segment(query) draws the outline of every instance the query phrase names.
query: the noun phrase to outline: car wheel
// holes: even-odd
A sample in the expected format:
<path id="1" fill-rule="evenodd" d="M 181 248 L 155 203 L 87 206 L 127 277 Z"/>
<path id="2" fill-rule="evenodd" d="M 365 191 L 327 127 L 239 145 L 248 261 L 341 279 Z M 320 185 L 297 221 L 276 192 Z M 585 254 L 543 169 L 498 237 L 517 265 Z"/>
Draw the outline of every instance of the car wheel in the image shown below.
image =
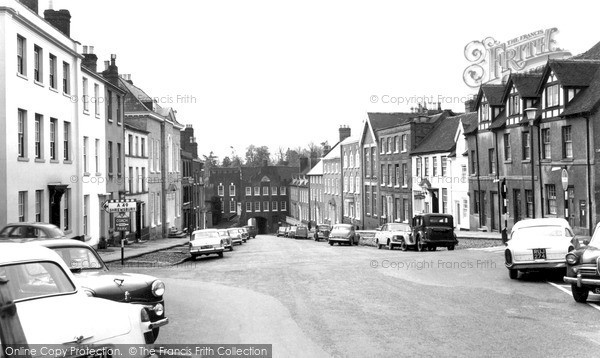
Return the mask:
<path id="1" fill-rule="evenodd" d="M 589 294 L 589 290 L 587 288 L 583 288 L 577 287 L 576 283 L 571 285 L 572 293 L 573 297 L 575 301 L 581 303 L 585 303 L 587 300 Z"/>
<path id="2" fill-rule="evenodd" d="M 426 245 L 422 243 L 420 239 L 417 239 L 417 251 L 421 252 L 425 251 L 426 247 L 427 247 Z"/>
<path id="3" fill-rule="evenodd" d="M 234 244 L 232 244 L 229 249 L 229 251 L 233 251 L 234 250 L 233 245 Z"/>
<path id="4" fill-rule="evenodd" d="M 448 249 L 449 251 L 453 251 L 455 248 L 455 246 L 449 246 Z"/>
<path id="5" fill-rule="evenodd" d="M 519 271 L 515 269 L 509 269 L 509 275 L 510 279 L 514 279 L 512 280 L 518 279 L 519 273 Z"/>
<path id="6" fill-rule="evenodd" d="M 401 246 L 401 250 L 403 251 L 407 251 L 408 247 L 405 241 L 403 240 L 402 239 Z"/>
<path id="7" fill-rule="evenodd" d="M 330 246 L 333 246 L 334 243 L 331 241 L 329 241 Z"/>
<path id="8" fill-rule="evenodd" d="M 393 250 L 394 248 L 393 244 L 392 244 L 390 240 L 388 243 L 388 248 L 389 250 Z"/>
<path id="9" fill-rule="evenodd" d="M 431 252 L 432 251 L 436 251 L 438 249 L 436 248 L 438 247 L 434 246 L 429 248 Z"/>
<path id="10" fill-rule="evenodd" d="M 221 253 L 218 253 L 218 255 L 221 259 L 223 256 L 223 252 L 219 252 Z"/>

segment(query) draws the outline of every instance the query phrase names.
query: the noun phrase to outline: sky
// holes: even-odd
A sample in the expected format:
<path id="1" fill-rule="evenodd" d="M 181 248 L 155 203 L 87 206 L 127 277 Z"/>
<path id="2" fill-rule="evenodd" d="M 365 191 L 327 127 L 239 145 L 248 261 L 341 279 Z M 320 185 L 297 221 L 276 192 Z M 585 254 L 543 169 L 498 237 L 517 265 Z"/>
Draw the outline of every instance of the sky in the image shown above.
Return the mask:
<path id="1" fill-rule="evenodd" d="M 557 45 L 575 54 L 586 51 L 600 40 L 591 33 L 599 15 L 592 2 L 574 1 L 507 1 L 485 3 L 478 1 L 332 1 L 316 0 L 291 1 L 115 0 L 53 0 L 53 9 L 69 9 L 72 16 L 71 37 L 84 45 L 95 46 L 100 68 L 115 53 L 120 73 L 131 74 L 131 79 L 162 106 L 175 108 L 179 122 L 194 126 L 201 156 L 213 152 L 220 158 L 237 154 L 243 157 L 248 145 L 269 146 L 273 158 L 279 148 L 305 147 L 310 143 L 337 142 L 340 125 L 350 126 L 354 135 L 359 135 L 368 112 L 409 112 L 416 102 L 427 98 L 442 99 L 442 108 L 464 112 L 464 99 L 477 92 L 463 82 L 463 72 L 469 64 L 464 54 L 465 46 L 472 41 L 492 37 L 501 42 L 541 29 L 558 28 Z M 49 7 L 49 0 L 40 0 L 41 11 Z"/>

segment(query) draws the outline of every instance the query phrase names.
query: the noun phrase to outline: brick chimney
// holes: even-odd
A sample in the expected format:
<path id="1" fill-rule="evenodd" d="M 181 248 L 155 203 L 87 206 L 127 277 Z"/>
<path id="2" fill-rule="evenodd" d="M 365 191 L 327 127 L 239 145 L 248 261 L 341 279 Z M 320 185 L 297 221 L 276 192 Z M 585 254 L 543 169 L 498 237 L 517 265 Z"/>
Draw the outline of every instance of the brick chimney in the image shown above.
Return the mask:
<path id="1" fill-rule="evenodd" d="M 473 112 L 476 110 L 475 106 L 476 98 L 475 94 L 472 98 L 465 101 L 465 111 L 466 113 Z"/>
<path id="2" fill-rule="evenodd" d="M 49 22 L 55 28 L 70 38 L 70 28 L 71 16 L 69 11 L 62 9 L 57 11 L 55 10 L 49 9 L 44 11 L 44 16 L 45 20 Z"/>
<path id="3" fill-rule="evenodd" d="M 300 173 L 304 173 L 303 174 L 307 173 L 310 169 L 310 159 L 306 157 L 301 157 L 300 160 Z"/>
<path id="4" fill-rule="evenodd" d="M 37 14 L 39 14 L 39 11 L 38 0 L 19 0 L 21 3 L 30 9 Z"/>
<path id="5" fill-rule="evenodd" d="M 342 125 L 339 129 L 339 140 L 340 142 L 351 136 L 351 129 L 350 127 L 346 125 Z"/>
<path id="6" fill-rule="evenodd" d="M 95 73 L 97 72 L 97 62 L 98 58 L 94 53 L 94 46 L 83 46 L 83 54 L 84 58 L 82 61 L 82 65 L 90 70 Z"/>
<path id="7" fill-rule="evenodd" d="M 116 54 L 111 54 L 111 59 L 109 63 L 109 61 L 105 61 L 105 65 L 106 69 L 102 72 L 103 77 L 104 77 L 112 84 L 116 86 L 118 86 L 119 80 L 119 75 L 118 68 L 116 65 L 116 58 L 117 58 Z"/>

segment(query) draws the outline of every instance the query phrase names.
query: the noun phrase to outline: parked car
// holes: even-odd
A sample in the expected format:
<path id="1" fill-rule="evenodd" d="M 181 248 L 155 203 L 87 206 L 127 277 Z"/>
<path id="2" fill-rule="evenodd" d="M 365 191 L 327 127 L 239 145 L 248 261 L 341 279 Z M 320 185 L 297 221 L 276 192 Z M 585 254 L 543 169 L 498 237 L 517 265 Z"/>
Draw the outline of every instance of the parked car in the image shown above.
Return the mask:
<path id="1" fill-rule="evenodd" d="M 155 277 L 147 275 L 128 273 L 111 273 L 97 252 L 89 245 L 80 241 L 60 239 L 58 240 L 42 240 L 31 243 L 52 249 L 61 257 L 74 275 L 76 282 L 88 296 L 103 298 L 119 302 L 125 302 L 142 305 L 146 308 L 150 316 L 150 320 L 154 326 L 153 333 L 156 340 L 160 327 L 165 325 L 169 322 L 165 315 L 164 297 L 165 287 L 163 282 Z"/>
<path id="2" fill-rule="evenodd" d="M 227 229 L 222 229 L 217 231 L 219 235 L 222 239 L 223 245 L 225 249 L 229 249 L 229 251 L 233 251 L 233 243 L 237 243 L 241 245 L 242 243 L 241 238 L 238 242 L 234 242 Z"/>
<path id="3" fill-rule="evenodd" d="M 337 242 L 340 246 L 343 242 L 349 245 L 354 245 L 358 244 L 358 237 L 356 234 L 354 226 L 349 224 L 334 224 L 329 235 L 328 241 L 331 246 Z"/>
<path id="4" fill-rule="evenodd" d="M 315 241 L 320 241 L 320 239 L 324 239 L 327 240 L 330 234 L 331 230 L 331 226 L 327 224 L 317 224 L 315 228 L 314 237 Z"/>
<path id="5" fill-rule="evenodd" d="M 23 242 L 48 239 L 65 239 L 66 237 L 64 232 L 59 228 L 53 224 L 43 223 L 19 222 L 21 223 L 11 223 L 4 227 L 0 232 L 0 241 Z"/>
<path id="6" fill-rule="evenodd" d="M 94 345 L 98 347 L 108 347 L 118 344 L 150 344 L 154 342 L 152 331 L 155 326 L 146 307 L 113 301 L 95 297 L 88 297 L 81 287 L 76 284 L 76 280 L 65 263 L 56 252 L 38 245 L 9 243 L 2 243 L 0 253 L 0 276 L 6 280 L 4 290 L 11 297 L 2 297 L 8 301 L 0 302 L 4 308 L 10 298 L 16 306 L 16 312 L 5 311 L 3 315 L 17 314 L 28 344 L 77 344 Z M 3 346 L 7 344 L 24 342 L 2 342 Z"/>
<path id="7" fill-rule="evenodd" d="M 575 301 L 583 303 L 586 302 L 590 291 L 600 295 L 600 222 L 596 226 L 591 240 L 585 244 L 580 246 L 578 241 L 573 241 L 574 250 L 568 253 L 565 258 L 566 262 L 566 276 L 563 278 L 565 283 L 571 284 L 572 295 Z"/>
<path id="8" fill-rule="evenodd" d="M 407 242 L 409 242 L 412 235 L 412 229 L 410 225 L 405 223 L 387 223 L 377 230 L 375 234 L 375 240 L 378 250 L 385 246 L 387 246 L 391 250 L 395 247 L 400 247 L 404 251 L 408 249 Z"/>
<path id="9" fill-rule="evenodd" d="M 281 236 L 285 237 L 286 236 L 289 229 L 289 227 L 287 226 L 281 226 L 278 228 L 277 235 L 275 236 L 279 237 Z"/>
<path id="10" fill-rule="evenodd" d="M 308 238 L 308 234 L 309 232 L 307 227 L 302 225 L 298 226 L 297 226 L 293 237 L 296 239 L 300 239 L 301 238 L 306 239 Z"/>
<path id="11" fill-rule="evenodd" d="M 287 232 L 287 233 L 286 237 L 291 238 L 295 238 L 297 229 L 297 226 L 290 226 Z"/>
<path id="12" fill-rule="evenodd" d="M 248 238 L 248 234 L 240 228 L 229 228 L 228 231 L 233 240 L 237 242 L 240 240 L 245 243 L 245 241 L 246 243 Z"/>
<path id="13" fill-rule="evenodd" d="M 566 268 L 566 263 L 565 256 L 569 251 L 573 250 L 574 246 L 572 242 L 575 236 L 569 224 L 565 219 L 555 218 L 542 218 L 518 221 L 513 227 L 511 231 L 505 252 L 505 266 L 507 267 L 510 279 L 518 279 L 519 272 L 536 271 L 550 269 Z"/>
<path id="14" fill-rule="evenodd" d="M 192 238 L 189 244 L 190 253 L 193 259 L 196 259 L 198 256 L 215 254 L 222 258 L 223 257 L 224 247 L 222 242 L 217 229 L 204 229 L 202 230 L 197 230 L 192 233 Z"/>
<path id="15" fill-rule="evenodd" d="M 243 227 L 243 228 L 247 229 L 249 236 L 249 238 L 256 238 L 257 234 L 258 234 L 258 230 L 256 226 L 251 225 L 247 225 Z"/>
<path id="16" fill-rule="evenodd" d="M 416 215 L 412 220 L 412 235 L 407 238 L 405 236 L 406 247 L 402 248 L 405 250 L 409 247 L 413 247 L 420 251 L 430 250 L 434 251 L 439 247 L 445 247 L 449 250 L 454 250 L 455 246 L 459 244 L 454 232 L 453 217 L 449 214 L 430 213 L 426 214 Z"/>

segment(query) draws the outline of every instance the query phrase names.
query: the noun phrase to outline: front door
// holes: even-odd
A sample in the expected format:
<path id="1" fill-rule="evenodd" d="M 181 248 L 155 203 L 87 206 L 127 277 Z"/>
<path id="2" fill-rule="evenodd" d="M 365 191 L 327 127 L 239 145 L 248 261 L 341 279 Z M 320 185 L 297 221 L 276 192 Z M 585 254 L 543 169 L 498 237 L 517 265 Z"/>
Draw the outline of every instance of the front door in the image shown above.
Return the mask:
<path id="1" fill-rule="evenodd" d="M 522 219 L 522 214 L 521 210 L 522 206 L 521 191 L 520 189 L 515 189 L 513 192 L 513 196 L 514 200 L 513 205 L 514 219 L 514 223 L 516 223 Z"/>
<path id="2" fill-rule="evenodd" d="M 439 213 L 439 190 L 437 189 L 429 191 L 431 194 L 432 208 L 431 212 L 434 213 Z"/>
<path id="3" fill-rule="evenodd" d="M 499 212 L 499 210 L 498 193 L 494 192 L 492 193 L 491 194 L 491 229 L 493 231 L 499 231 L 499 226 L 498 228 L 499 221 L 497 217 L 496 216 Z"/>

